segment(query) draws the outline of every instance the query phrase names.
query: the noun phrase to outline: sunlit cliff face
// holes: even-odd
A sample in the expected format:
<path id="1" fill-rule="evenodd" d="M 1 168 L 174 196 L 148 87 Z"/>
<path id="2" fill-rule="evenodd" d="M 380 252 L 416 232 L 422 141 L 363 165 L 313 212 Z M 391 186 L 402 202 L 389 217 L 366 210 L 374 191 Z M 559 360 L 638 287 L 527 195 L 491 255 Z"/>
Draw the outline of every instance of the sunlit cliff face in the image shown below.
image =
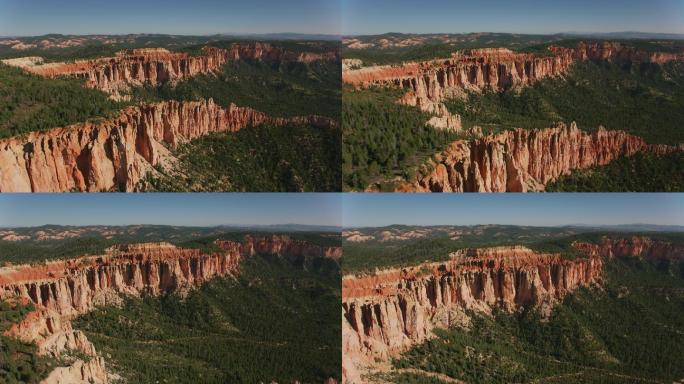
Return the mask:
<path id="1" fill-rule="evenodd" d="M 19 323 L 13 325 L 5 334 L 38 345 L 38 353 L 59 358 L 67 351 L 79 351 L 89 358 L 84 360 L 79 358 L 68 365 L 55 368 L 43 382 L 47 384 L 70 383 L 104 383 L 108 381 L 103 359 L 82 332 L 72 328 L 70 320 L 92 310 L 97 306 L 119 304 L 123 295 L 164 295 L 172 292 L 183 293 L 215 278 L 239 273 L 240 260 L 258 254 L 271 254 L 291 260 L 303 257 L 327 257 L 334 258 L 341 253 L 341 247 L 322 247 L 282 236 L 259 237 L 247 236 L 243 242 L 227 241 L 215 241 L 221 252 L 205 253 L 196 249 L 183 249 L 168 243 L 148 243 L 110 247 L 104 255 L 48 262 L 44 264 L 11 266 L 0 268 L 0 300 L 18 301 L 24 304 L 33 303 L 37 309 L 30 313 Z"/>
<path id="2" fill-rule="evenodd" d="M 511 312 L 524 308 L 535 307 L 548 314 L 553 306 L 578 287 L 601 284 L 604 261 L 614 257 L 639 257 L 651 260 L 666 259 L 684 259 L 684 248 L 674 246 L 670 243 L 637 237 L 628 239 L 605 239 L 599 244 L 575 243 L 574 247 L 586 256 L 574 259 L 564 259 L 558 254 L 537 253 L 522 246 L 464 250 L 452 253 L 449 261 L 429 263 L 406 268 L 381 270 L 369 275 L 348 275 L 343 277 L 342 330 L 343 336 L 343 383 L 362 383 L 361 375 L 373 370 L 381 362 L 431 337 L 433 328 L 445 328 L 466 324 L 468 320 L 463 310 L 471 310 L 488 313 L 495 307 Z"/>

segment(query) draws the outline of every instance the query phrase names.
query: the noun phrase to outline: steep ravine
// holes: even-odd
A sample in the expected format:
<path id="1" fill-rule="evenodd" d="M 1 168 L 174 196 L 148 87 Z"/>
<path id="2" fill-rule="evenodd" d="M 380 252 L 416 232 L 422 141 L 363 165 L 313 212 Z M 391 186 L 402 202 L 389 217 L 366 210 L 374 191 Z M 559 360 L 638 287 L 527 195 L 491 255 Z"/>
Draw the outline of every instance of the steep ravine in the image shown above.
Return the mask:
<path id="1" fill-rule="evenodd" d="M 428 163 L 430 172 L 400 186 L 396 190 L 407 192 L 516 192 L 543 191 L 546 184 L 576 169 L 587 168 L 598 165 L 605 165 L 622 156 L 630 156 L 641 151 L 648 151 L 661 154 L 684 150 L 684 146 L 650 145 L 641 138 L 622 131 L 611 131 L 600 128 L 594 133 L 583 132 L 573 123 L 569 126 L 563 125 L 553 128 L 528 130 L 519 128 L 473 140 L 461 140 L 453 142 L 441 153 Z"/>
<path id="2" fill-rule="evenodd" d="M 152 243 L 116 246 L 108 249 L 104 255 L 49 262 L 42 265 L 29 265 L 11 266 L 0 268 L 0 298 L 34 303 L 37 309 L 19 323 L 12 326 L 5 334 L 37 345 L 39 353 L 59 358 L 77 352 L 85 355 L 88 359 L 76 358 L 67 366 L 55 368 L 43 382 L 47 384 L 78 383 L 108 383 L 108 373 L 105 369 L 105 362 L 82 332 L 73 329 L 70 320 L 93 309 L 97 306 L 115 305 L 121 302 L 121 295 L 160 295 L 188 290 L 198 286 L 213 278 L 238 273 L 240 260 L 258 253 L 272 254 L 291 259 L 309 256 L 337 258 L 342 250 L 338 247 L 321 247 L 284 236 L 272 236 L 263 238 L 246 237 L 244 242 L 222 241 L 215 242 L 223 251 L 214 253 L 205 253 L 196 249 L 182 249 L 167 243 Z"/>
<path id="3" fill-rule="evenodd" d="M 382 270 L 370 275 L 359 276 L 349 275 L 343 277 L 342 329 L 343 371 L 343 383 L 363 383 L 362 375 L 382 368 L 389 358 L 431 337 L 433 328 L 445 328 L 461 324 L 464 320 L 463 308 L 488 313 L 493 306 L 511 312 L 523 307 L 536 307 L 547 313 L 558 302 L 575 289 L 601 282 L 604 262 L 613 257 L 642 257 L 647 259 L 672 258 L 683 259 L 684 248 L 675 246 L 670 243 L 639 237 L 625 239 L 604 239 L 600 244 L 574 243 L 575 248 L 584 253 L 585 257 L 566 260 L 558 254 L 536 253 L 522 246 L 463 250 L 451 254 L 448 262 L 428 263 L 412 267 Z"/>
<path id="4" fill-rule="evenodd" d="M 126 108 L 115 118 L 96 123 L 83 123 L 43 132 L 34 132 L 26 135 L 0 140 L 0 192 L 32 192 L 105 191 L 115 189 L 132 191 L 143 176 L 155 166 L 172 157 L 168 148 L 173 149 L 179 144 L 213 132 L 235 132 L 243 128 L 266 123 L 280 125 L 291 123 L 304 123 L 327 128 L 336 123 L 330 119 L 316 115 L 287 118 L 271 118 L 264 113 L 247 107 L 238 107 L 232 104 L 227 108 L 222 108 L 211 100 L 181 102 L 169 101 Z"/>

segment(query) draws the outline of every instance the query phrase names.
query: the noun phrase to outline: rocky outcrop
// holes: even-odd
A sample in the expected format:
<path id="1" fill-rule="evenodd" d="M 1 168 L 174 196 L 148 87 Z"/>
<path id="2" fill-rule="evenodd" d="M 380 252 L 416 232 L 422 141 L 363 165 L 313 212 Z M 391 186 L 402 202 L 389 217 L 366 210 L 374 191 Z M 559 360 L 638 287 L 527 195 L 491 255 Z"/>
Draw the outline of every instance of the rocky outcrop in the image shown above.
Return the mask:
<path id="1" fill-rule="evenodd" d="M 600 42 L 590 43 L 580 42 L 575 49 L 558 47 L 550 47 L 549 50 L 554 54 L 571 54 L 574 60 L 605 60 L 621 62 L 649 62 L 658 64 L 662 64 L 673 61 L 684 61 L 684 52 L 650 52 L 637 49 L 639 48 L 618 42 Z"/>
<path id="2" fill-rule="evenodd" d="M 189 288 L 199 285 L 212 278 L 233 273 L 237 270 L 241 254 L 234 252 L 207 254 L 195 249 L 180 249 L 166 242 L 109 248 L 105 255 L 50 262 L 43 265 L 26 265 L 0 268 L 0 299 L 19 299 L 32 302 L 38 308 L 19 323 L 12 326 L 6 334 L 37 345 L 39 353 L 55 357 L 62 357 L 76 351 L 85 355 L 88 359 L 75 358 L 69 365 L 55 368 L 43 382 L 47 384 L 68 383 L 107 383 L 107 374 L 104 368 L 104 361 L 82 332 L 72 329 L 70 319 L 92 310 L 97 306 L 115 304 L 120 301 L 119 294 L 138 295 L 145 293 L 156 295 Z"/>
<path id="3" fill-rule="evenodd" d="M 511 312 L 523 308 L 536 307 L 547 313 L 555 303 L 577 288 L 601 282 L 604 261 L 614 257 L 642 257 L 649 260 L 677 259 L 684 260 L 684 248 L 665 241 L 653 240 L 645 237 L 615 238 L 605 237 L 599 243 L 577 242 L 572 245 L 584 256 L 573 259 L 567 259 L 558 254 L 538 253 L 522 246 L 462 250 L 452 253 L 448 261 L 427 263 L 411 267 L 382 270 L 369 275 L 347 275 L 343 277 L 342 319 L 343 383 L 363 383 L 362 375 L 389 358 L 431 337 L 433 329 L 468 324 L 463 308 L 486 313 L 495 307 Z"/>
<path id="4" fill-rule="evenodd" d="M 642 139 L 622 131 L 611 131 L 600 128 L 592 134 L 580 130 L 574 123 L 569 126 L 563 125 L 553 128 L 528 130 L 520 128 L 473 140 L 460 140 L 452 143 L 428 165 L 431 169 L 429 173 L 399 187 L 398 191 L 411 192 L 522 192 L 543 190 L 545 185 L 563 175 L 569 174 L 572 170 L 607 164 L 620 157 L 632 155 L 640 151 L 649 151 L 662 154 L 684 149 L 680 147 L 648 144 Z"/>
<path id="5" fill-rule="evenodd" d="M 405 89 L 406 93 L 399 99 L 399 103 L 417 107 L 436 116 L 427 123 L 438 128 L 459 131 L 461 127 L 460 116 L 449 113 L 442 101 L 446 99 L 464 95 L 466 91 L 481 91 L 486 88 L 496 91 L 532 84 L 540 79 L 566 73 L 574 60 L 568 52 L 546 57 L 537 57 L 532 54 L 515 53 L 507 48 L 473 50 L 454 54 L 451 58 L 413 63 L 406 63 L 399 66 L 379 66 L 343 71 L 343 81 L 358 87 L 387 86 Z"/>
<path id="6" fill-rule="evenodd" d="M 641 258 L 656 263 L 664 261 L 684 261 L 684 247 L 672 243 L 668 241 L 649 238 L 650 237 L 635 236 L 627 238 L 604 237 L 598 244 L 586 242 L 577 243 L 573 246 L 586 254 L 592 256 L 598 256 L 605 259 L 622 258 Z"/>
<path id="7" fill-rule="evenodd" d="M 246 236 L 244 241 L 240 243 L 229 241 L 217 241 L 217 245 L 226 250 L 237 250 L 242 254 L 252 255 L 257 254 L 261 254 L 274 255 L 288 259 L 291 262 L 296 262 L 304 258 L 327 258 L 338 261 L 342 258 L 342 246 L 320 246 L 306 241 L 294 239 L 286 235 L 273 235 L 259 238 L 251 236 Z"/>
<path id="8" fill-rule="evenodd" d="M 170 157 L 169 148 L 173 149 L 179 144 L 213 132 L 235 132 L 243 128 L 268 123 L 278 125 L 294 123 L 328 127 L 336 123 L 330 119 L 318 116 L 309 116 L 286 118 L 272 118 L 263 113 L 248 107 L 238 107 L 232 104 L 226 109 L 209 100 L 184 102 L 170 101 L 126 108 L 115 118 L 96 123 L 84 123 L 42 132 L 35 132 L 22 136 L 0 140 L 0 192 L 18 192 L 105 191 L 114 189 L 132 191 L 144 175 L 154 167 Z"/>
<path id="9" fill-rule="evenodd" d="M 240 259 L 257 254 L 274 254 L 291 260 L 301 256 L 326 257 L 337 252 L 336 247 L 324 248 L 284 236 L 257 237 L 247 236 L 243 242 L 227 241 L 215 241 L 221 252 L 205 253 L 196 249 L 182 249 L 168 243 L 151 243 L 115 246 L 110 248 L 102 255 L 48 262 L 44 264 L 12 266 L 0 268 L 0 300 L 20 300 L 25 303 L 33 303 L 37 309 L 30 313 L 19 323 L 13 325 L 5 334 L 37 345 L 40 354 L 56 357 L 63 357 L 73 351 L 77 351 L 87 356 L 87 361 L 76 357 L 69 365 L 55 368 L 43 382 L 47 384 L 70 383 L 104 383 L 108 381 L 103 359 L 81 331 L 72 329 L 70 320 L 101 306 L 117 304 L 121 301 L 121 295 L 160 295 L 176 292 L 182 293 L 204 283 L 213 278 L 238 273 Z"/>
<path id="10" fill-rule="evenodd" d="M 343 291 L 343 381 L 350 383 L 362 383 L 360 374 L 377 359 L 382 360 L 430 337 L 435 327 L 444 328 L 455 325 L 462 319 L 462 309 L 469 309 L 487 312 L 494 306 L 510 311 L 529 306 L 550 306 L 578 287 L 599 281 L 603 263 L 600 256 L 574 260 L 565 260 L 558 254 L 538 254 L 524 247 L 497 247 L 499 248 L 462 250 L 451 254 L 449 261 L 438 263 L 428 263 L 413 267 L 384 270 L 368 276 L 344 276 L 342 285 Z"/>
<path id="11" fill-rule="evenodd" d="M 89 60 L 78 60 L 71 62 L 50 63 L 42 64 L 42 60 L 34 58 L 5 60 L 5 64 L 18 66 L 31 73 L 46 77 L 73 76 L 85 79 L 85 86 L 109 93 L 118 98 L 121 92 L 128 90 L 130 86 L 140 86 L 144 85 L 157 86 L 169 83 L 173 84 L 197 75 L 215 72 L 228 61 L 243 60 L 312 62 L 320 60 L 339 61 L 339 51 L 331 51 L 318 53 L 306 52 L 292 52 L 268 43 L 253 43 L 249 44 L 233 44 L 230 49 L 204 47 L 200 55 L 194 56 L 187 53 L 173 52 L 160 48 L 133 49 L 132 51 L 122 51 L 114 57 L 108 57 Z"/>
<path id="12" fill-rule="evenodd" d="M 454 53 L 451 58 L 419 62 L 410 62 L 395 66 L 375 66 L 343 71 L 343 81 L 356 87 L 389 86 L 403 89 L 407 92 L 399 99 L 399 103 L 418 107 L 422 110 L 436 116 L 427 123 L 437 128 L 459 131 L 461 127 L 460 117 L 449 113 L 443 103 L 445 99 L 462 96 L 468 91 L 480 92 L 486 89 L 496 92 L 528 86 L 544 78 L 557 77 L 566 74 L 575 62 L 587 60 L 634 61 L 646 61 L 660 63 L 671 61 L 684 61 L 684 53 L 670 53 L 644 52 L 619 43 L 599 43 L 589 44 L 581 43 L 575 48 L 550 47 L 548 56 L 538 56 L 531 53 L 517 53 L 505 48 L 476 49 Z"/>

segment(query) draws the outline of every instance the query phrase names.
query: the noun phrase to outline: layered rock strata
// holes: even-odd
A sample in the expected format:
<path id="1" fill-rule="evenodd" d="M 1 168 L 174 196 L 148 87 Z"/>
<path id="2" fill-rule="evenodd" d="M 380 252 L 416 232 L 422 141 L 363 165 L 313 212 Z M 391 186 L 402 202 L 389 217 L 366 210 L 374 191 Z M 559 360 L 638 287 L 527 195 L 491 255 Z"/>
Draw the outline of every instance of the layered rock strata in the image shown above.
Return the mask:
<path id="1" fill-rule="evenodd" d="M 464 323 L 463 308 L 488 313 L 494 306 L 510 312 L 522 308 L 537 307 L 548 313 L 552 306 L 578 287 L 601 283 L 604 259 L 615 257 L 640 257 L 652 260 L 667 259 L 683 259 L 684 248 L 666 242 L 640 237 L 627 239 L 603 239 L 599 244 L 575 242 L 574 247 L 586 256 L 573 259 L 565 259 L 558 254 L 538 253 L 521 246 L 463 250 L 452 253 L 448 261 L 428 263 L 412 267 L 377 271 L 373 274 L 360 276 L 347 275 L 343 277 L 342 321 L 343 383 L 363 383 L 362 374 L 374 369 L 381 362 L 431 337 L 434 328 L 446 328 Z"/>
<path id="2" fill-rule="evenodd" d="M 240 259 L 260 253 L 271 254 L 289 258 L 295 258 L 305 255 L 316 257 L 331 257 L 341 251 L 340 247 L 325 248 L 292 239 L 286 236 L 256 237 L 247 236 L 244 242 L 216 241 L 222 252 L 206 253 L 196 249 L 182 249 L 168 243 L 149 243 L 109 247 L 104 255 L 83 257 L 78 259 L 54 261 L 38 265 L 11 266 L 0 268 L 0 300 L 15 300 L 36 305 L 36 310 L 30 313 L 19 323 L 12 326 L 5 334 L 37 345 L 40 354 L 56 357 L 63 357 L 77 351 L 86 355 L 88 359 L 73 358 L 69 365 L 55 368 L 43 382 L 47 384 L 76 383 L 106 383 L 108 378 L 103 359 L 82 332 L 72 328 L 70 320 L 101 306 L 119 304 L 123 295 L 161 295 L 173 292 L 183 292 L 198 286 L 213 278 L 238 273 Z"/>
<path id="3" fill-rule="evenodd" d="M 641 151 L 648 151 L 663 154 L 684 149 L 680 147 L 647 144 L 642 138 L 628 134 L 623 131 L 611 131 L 600 128 L 595 133 L 588 133 L 579 129 L 573 122 L 570 126 L 563 125 L 553 128 L 528 130 L 520 128 L 472 140 L 460 140 L 452 143 L 428 165 L 432 168 L 429 173 L 399 187 L 397 191 L 414 192 L 522 192 L 543 190 L 545 185 L 563 175 L 569 174 L 572 170 L 607 164 L 621 156 L 629 156 Z"/>
<path id="4" fill-rule="evenodd" d="M 436 115 L 428 123 L 438 128 L 459 131 L 461 127 L 460 116 L 449 113 L 442 101 L 446 99 L 464 95 L 466 91 L 481 91 L 487 89 L 495 92 L 527 86 L 545 78 L 561 76 L 567 73 L 575 62 L 584 60 L 647 61 L 657 63 L 664 63 L 670 61 L 684 61 L 684 53 L 644 52 L 619 43 L 599 43 L 589 44 L 581 43 L 575 48 L 551 47 L 548 56 L 537 56 L 531 53 L 516 53 L 508 49 L 502 48 L 477 49 L 453 54 L 451 58 L 419 62 L 410 62 L 395 66 L 375 66 L 343 71 L 343 81 L 356 87 L 389 86 L 403 89 L 407 92 L 399 99 L 399 103 L 418 107 L 422 110 Z"/>
<path id="5" fill-rule="evenodd" d="M 124 110 L 115 118 L 96 123 L 83 123 L 42 132 L 34 132 L 23 136 L 0 140 L 0 192 L 20 192 L 105 191 L 114 189 L 132 191 L 144 175 L 154 167 L 170 157 L 169 148 L 173 149 L 179 144 L 213 132 L 235 132 L 243 128 L 268 123 L 282 126 L 289 123 L 308 124 L 321 127 L 329 127 L 336 123 L 330 119 L 318 116 L 307 116 L 287 118 L 273 118 L 252 108 L 238 107 L 232 104 L 227 108 L 222 108 L 211 100 L 182 102 L 170 101 L 130 107 Z"/>
<path id="6" fill-rule="evenodd" d="M 111 94 L 116 98 L 120 97 L 120 92 L 126 90 L 131 86 L 140 86 L 144 85 L 157 86 L 169 83 L 173 84 L 197 75 L 215 72 L 228 61 L 245 60 L 311 62 L 321 60 L 331 61 L 339 59 L 339 50 L 319 53 L 305 52 L 292 52 L 268 43 L 252 43 L 250 44 L 233 44 L 230 49 L 204 47 L 200 55 L 194 56 L 187 53 L 173 52 L 160 48 L 135 49 L 131 51 L 122 51 L 114 57 L 108 57 L 89 60 L 78 60 L 71 62 L 49 63 L 43 64 L 40 58 L 11 59 L 4 61 L 5 64 L 17 66 L 31 73 L 46 77 L 71 76 L 85 79 L 85 87 L 98 89 Z"/>
<path id="7" fill-rule="evenodd" d="M 194 249 L 181 249 L 167 243 L 156 243 L 109 248 L 105 255 L 80 258 L 73 260 L 49 262 L 43 265 L 7 267 L 0 269 L 0 299 L 19 299 L 32 302 L 38 308 L 19 323 L 12 326 L 6 334 L 37 345 L 39 353 L 54 357 L 62 357 L 76 351 L 86 355 L 88 359 L 73 358 L 71 364 L 55 368 L 43 382 L 47 384 L 76 383 L 104 383 L 108 381 L 103 359 L 81 331 L 72 329 L 70 320 L 99 306 L 115 304 L 120 301 L 119 294 L 138 295 L 145 293 L 155 295 L 197 286 L 214 277 L 227 275 L 236 271 L 241 256 L 237 251 L 206 254 Z"/>

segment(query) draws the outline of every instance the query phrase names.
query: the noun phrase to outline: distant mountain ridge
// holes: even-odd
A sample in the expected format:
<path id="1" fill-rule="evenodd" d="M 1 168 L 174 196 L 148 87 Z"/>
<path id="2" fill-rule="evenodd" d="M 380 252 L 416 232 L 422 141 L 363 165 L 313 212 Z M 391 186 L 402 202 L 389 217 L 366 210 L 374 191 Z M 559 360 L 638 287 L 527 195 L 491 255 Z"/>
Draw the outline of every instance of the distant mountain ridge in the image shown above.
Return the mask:
<path id="1" fill-rule="evenodd" d="M 341 35 L 342 38 L 361 37 L 407 37 L 414 36 L 418 37 L 441 36 L 458 36 L 481 35 L 483 36 L 492 35 L 528 36 L 549 37 L 566 37 L 570 38 L 583 37 L 617 39 L 673 39 L 677 40 L 684 39 L 684 34 L 676 33 L 658 33 L 631 31 L 613 32 L 579 32 L 575 31 L 552 33 L 524 33 L 502 32 L 484 32 L 431 33 L 388 32 L 379 34 L 345 34 Z"/>
<path id="2" fill-rule="evenodd" d="M 574 224 L 550 226 L 526 225 L 496 224 L 475 224 L 471 225 L 457 224 L 416 225 L 408 224 L 392 224 L 381 226 L 343 226 L 344 230 L 355 230 L 371 229 L 375 230 L 388 229 L 443 228 L 499 228 L 503 229 L 510 228 L 525 228 L 554 229 L 601 230 L 610 230 L 632 232 L 647 231 L 670 232 L 684 232 L 684 225 L 666 225 L 638 223 L 616 225 L 608 224 Z"/>
<path id="3" fill-rule="evenodd" d="M 286 232 L 290 231 L 303 232 L 340 232 L 343 227 L 337 226 L 321 225 L 286 223 L 284 224 L 254 225 L 227 224 L 210 226 L 206 226 L 147 224 L 136 224 L 114 225 L 99 224 L 89 225 L 66 225 L 46 224 L 34 226 L 0 226 L 0 230 L 5 229 L 10 229 L 14 230 L 21 229 L 29 229 L 33 230 L 48 229 L 65 229 L 126 228 L 154 228 L 161 229 L 166 228 L 181 229 L 185 228 L 190 229 L 223 229 L 264 231 L 275 232 L 279 231 Z"/>
<path id="4" fill-rule="evenodd" d="M 178 34 L 150 33 L 114 34 L 68 34 L 52 33 L 40 35 L 6 35 L 0 36 L 0 39 L 43 38 L 72 38 L 79 37 L 83 38 L 88 37 L 206 37 L 211 37 L 230 38 L 228 37 L 243 38 L 247 37 L 251 38 L 269 40 L 337 40 L 341 39 L 341 35 L 329 34 L 311 34 L 285 32 L 281 33 L 228 33 L 206 34 L 196 34 L 192 35 Z"/>

